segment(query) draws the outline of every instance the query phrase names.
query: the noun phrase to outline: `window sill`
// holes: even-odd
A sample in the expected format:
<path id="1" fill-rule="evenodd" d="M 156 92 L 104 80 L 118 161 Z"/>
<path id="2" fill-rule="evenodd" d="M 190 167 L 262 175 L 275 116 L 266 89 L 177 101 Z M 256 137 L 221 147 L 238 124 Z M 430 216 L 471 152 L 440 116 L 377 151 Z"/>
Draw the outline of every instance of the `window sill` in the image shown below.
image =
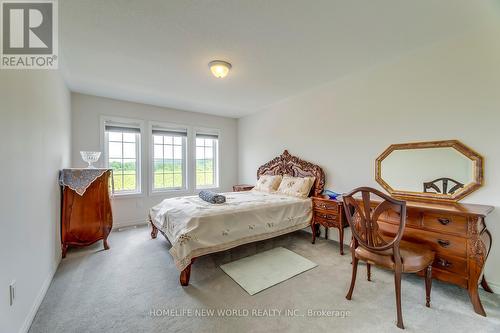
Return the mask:
<path id="1" fill-rule="evenodd" d="M 158 196 L 168 196 L 173 195 L 177 196 L 184 195 L 191 195 L 193 194 L 186 189 L 176 189 L 174 190 L 159 190 L 150 192 L 149 194 L 151 197 Z"/>
<path id="2" fill-rule="evenodd" d="M 218 191 L 220 190 L 220 187 L 200 187 L 195 189 L 195 193 L 198 193 L 203 190 Z"/>

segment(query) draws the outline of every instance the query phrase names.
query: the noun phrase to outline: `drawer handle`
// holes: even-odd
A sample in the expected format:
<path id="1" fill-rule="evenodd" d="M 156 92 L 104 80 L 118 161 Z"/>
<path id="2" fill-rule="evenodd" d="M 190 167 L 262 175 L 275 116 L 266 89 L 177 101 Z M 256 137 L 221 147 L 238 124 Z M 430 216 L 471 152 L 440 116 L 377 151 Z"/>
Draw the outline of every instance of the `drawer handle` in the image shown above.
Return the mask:
<path id="1" fill-rule="evenodd" d="M 447 260 L 442 258 L 438 258 L 437 263 L 438 265 L 442 267 L 449 268 L 452 266 L 452 263 Z"/>
<path id="2" fill-rule="evenodd" d="M 447 247 L 450 245 L 450 241 L 446 240 L 438 239 L 437 241 L 439 245 L 446 248 Z"/>
<path id="3" fill-rule="evenodd" d="M 438 218 L 438 222 L 439 222 L 443 225 L 448 225 L 451 221 L 450 219 L 444 218 Z"/>

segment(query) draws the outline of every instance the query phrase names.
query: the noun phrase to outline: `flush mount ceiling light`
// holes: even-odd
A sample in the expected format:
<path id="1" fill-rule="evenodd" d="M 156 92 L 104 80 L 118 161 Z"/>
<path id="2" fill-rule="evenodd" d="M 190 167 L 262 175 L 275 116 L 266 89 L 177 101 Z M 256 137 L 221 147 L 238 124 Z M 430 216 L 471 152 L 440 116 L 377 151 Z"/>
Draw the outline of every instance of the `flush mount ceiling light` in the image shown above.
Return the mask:
<path id="1" fill-rule="evenodd" d="M 211 71 L 213 75 L 217 78 L 223 78 L 227 76 L 231 68 L 231 64 L 225 61 L 217 60 L 213 60 L 215 61 L 212 61 L 208 64 Z"/>

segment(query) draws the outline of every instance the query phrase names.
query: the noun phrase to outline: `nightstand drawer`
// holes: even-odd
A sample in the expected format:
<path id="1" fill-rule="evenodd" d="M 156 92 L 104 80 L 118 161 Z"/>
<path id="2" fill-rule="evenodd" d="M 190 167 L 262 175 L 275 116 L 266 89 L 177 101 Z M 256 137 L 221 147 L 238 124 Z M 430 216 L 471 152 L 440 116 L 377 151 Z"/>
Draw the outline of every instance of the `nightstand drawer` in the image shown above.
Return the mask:
<path id="1" fill-rule="evenodd" d="M 338 221 L 338 214 L 334 212 L 325 212 L 315 211 L 314 214 L 315 218 L 323 219 L 325 220 Z"/>
<path id="2" fill-rule="evenodd" d="M 329 210 L 337 212 L 339 208 L 339 206 L 337 202 L 333 202 L 328 200 L 314 200 L 313 198 L 313 207 L 314 209 L 325 210 Z"/>
<path id="3" fill-rule="evenodd" d="M 337 218 L 333 219 L 329 219 L 321 217 L 319 217 L 316 213 L 314 216 L 314 221 L 316 224 L 320 224 L 324 226 L 325 227 L 338 227 L 339 225 L 338 219 Z"/>

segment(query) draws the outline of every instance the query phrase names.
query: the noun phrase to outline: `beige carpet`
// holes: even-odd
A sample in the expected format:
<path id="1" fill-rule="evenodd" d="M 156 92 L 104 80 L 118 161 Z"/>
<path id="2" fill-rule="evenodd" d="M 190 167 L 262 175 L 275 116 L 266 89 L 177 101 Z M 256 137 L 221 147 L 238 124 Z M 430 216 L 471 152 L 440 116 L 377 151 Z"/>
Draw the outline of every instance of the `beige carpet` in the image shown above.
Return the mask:
<path id="1" fill-rule="evenodd" d="M 401 332 L 395 325 L 395 308 L 393 274 L 374 267 L 371 282 L 366 281 L 365 267 L 361 265 L 352 302 L 345 299 L 350 280 L 351 268 L 349 255 L 339 256 L 337 243 L 320 239 L 314 246 L 310 242 L 310 234 L 302 231 L 270 240 L 247 245 L 225 252 L 200 258 L 193 264 L 190 287 L 179 287 L 179 275 L 168 252 L 168 243 L 160 236 L 155 240 L 150 239 L 148 228 L 143 227 L 110 234 L 110 251 L 101 251 L 101 244 L 81 250 L 72 250 L 62 262 L 30 329 L 31 333 L 86 332 L 278 332 Z M 403 299 L 403 315 L 407 332 L 498 332 L 500 325 L 500 297 L 481 291 L 481 296 L 488 318 L 478 316 L 473 311 L 466 291 L 454 286 L 437 282 L 433 283 L 431 309 L 425 308 L 425 292 L 423 280 L 413 275 L 405 275 L 402 287 Z M 254 295 L 250 296 L 218 267 L 223 264 L 280 246 L 286 248 L 318 264 L 316 268 Z"/>

